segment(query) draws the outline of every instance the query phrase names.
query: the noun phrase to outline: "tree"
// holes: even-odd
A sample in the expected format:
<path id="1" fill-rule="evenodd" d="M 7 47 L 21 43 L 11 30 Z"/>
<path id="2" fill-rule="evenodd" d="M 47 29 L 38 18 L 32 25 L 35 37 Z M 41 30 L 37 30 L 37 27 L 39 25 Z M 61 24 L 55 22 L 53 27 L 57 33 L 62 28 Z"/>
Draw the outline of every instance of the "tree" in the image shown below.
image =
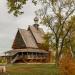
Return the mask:
<path id="1" fill-rule="evenodd" d="M 18 16 L 24 13 L 21 9 L 22 9 L 25 4 L 26 6 L 26 2 L 29 0 L 7 0 L 7 3 L 9 11 L 7 12 L 12 13 L 13 13 L 13 15 L 17 17 Z M 33 0 L 32 0 L 32 4 L 33 2 L 36 6 L 37 1 Z"/>
<path id="2" fill-rule="evenodd" d="M 74 72 L 75 68 L 75 61 L 72 57 L 70 52 L 68 50 L 64 55 L 60 61 L 59 67 L 60 75 L 75 75 L 75 70 Z"/>
<path id="3" fill-rule="evenodd" d="M 41 23 L 48 27 L 51 31 L 52 35 L 53 34 L 51 38 L 49 38 L 53 40 L 51 42 L 53 43 L 50 45 L 54 45 L 52 46 L 53 50 L 57 51 L 56 52 L 56 56 L 55 54 L 56 58 L 56 62 L 58 65 L 58 62 L 63 52 L 68 49 L 71 50 L 71 53 L 73 49 L 72 46 L 73 41 L 72 43 L 72 37 L 71 36 L 74 31 L 75 25 L 75 21 L 74 23 L 75 19 L 75 15 L 73 18 L 72 16 L 74 15 L 75 9 L 75 0 L 40 0 L 41 5 L 42 3 L 42 8 L 36 12 L 37 16 L 38 14 L 41 20 Z"/>
<path id="4" fill-rule="evenodd" d="M 68 39 L 69 45 L 73 53 L 74 53 L 75 50 L 74 51 L 75 47 L 75 16 L 74 14 L 68 22 L 69 25 L 72 25 L 72 29 L 71 27 L 68 37 Z M 68 45 L 68 44 L 67 43 L 67 45 Z M 74 55 L 75 55 L 75 54 L 74 54 Z"/>

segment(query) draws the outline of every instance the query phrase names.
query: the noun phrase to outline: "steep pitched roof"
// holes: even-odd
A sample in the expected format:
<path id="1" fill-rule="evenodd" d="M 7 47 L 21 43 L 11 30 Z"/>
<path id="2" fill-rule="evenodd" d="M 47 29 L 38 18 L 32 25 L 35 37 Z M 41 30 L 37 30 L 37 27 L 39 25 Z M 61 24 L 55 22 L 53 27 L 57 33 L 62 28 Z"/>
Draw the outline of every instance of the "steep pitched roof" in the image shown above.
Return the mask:
<path id="1" fill-rule="evenodd" d="M 40 28 L 37 29 L 37 28 L 33 26 L 29 26 L 29 30 L 33 33 L 32 34 L 34 37 L 37 43 L 41 43 L 40 44 L 44 42 L 43 35 L 44 35 L 44 31 Z"/>
<path id="2" fill-rule="evenodd" d="M 44 41 L 43 37 L 44 33 L 43 29 L 39 28 L 38 29 L 34 26 L 30 26 L 29 25 L 28 30 L 22 29 L 18 29 L 18 31 L 15 38 L 12 48 L 14 49 L 18 49 L 31 48 L 39 48 L 38 45 L 38 43 L 42 44 Z M 16 48 L 16 46 L 17 46 L 17 47 Z"/>
<path id="3" fill-rule="evenodd" d="M 31 32 L 24 29 L 19 29 L 19 31 L 25 43 L 26 47 L 38 48 L 38 47 L 31 33 L 29 33 Z"/>
<path id="4" fill-rule="evenodd" d="M 14 49 L 26 48 L 26 46 L 21 34 L 19 30 L 18 31 L 15 37 L 12 47 Z"/>
<path id="5" fill-rule="evenodd" d="M 14 55 L 19 52 L 31 52 L 35 53 L 33 52 L 42 53 L 48 53 L 48 51 L 40 49 L 34 49 L 31 48 L 27 49 L 18 49 L 7 51 L 6 54 L 10 54 L 10 56 Z"/>

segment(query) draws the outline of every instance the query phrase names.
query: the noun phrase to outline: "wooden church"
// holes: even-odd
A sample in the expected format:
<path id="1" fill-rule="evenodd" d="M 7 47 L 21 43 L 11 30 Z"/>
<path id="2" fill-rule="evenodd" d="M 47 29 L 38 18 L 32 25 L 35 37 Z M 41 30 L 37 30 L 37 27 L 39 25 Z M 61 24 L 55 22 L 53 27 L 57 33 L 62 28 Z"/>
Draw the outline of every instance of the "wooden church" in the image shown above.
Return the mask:
<path id="1" fill-rule="evenodd" d="M 42 48 L 42 43 L 44 42 L 44 38 L 43 37 L 45 33 L 44 32 L 42 28 L 40 28 L 38 23 L 36 22 L 38 22 L 38 18 L 36 17 L 34 18 L 35 24 L 33 26 L 29 26 L 27 30 L 23 29 L 18 29 L 18 31 L 15 38 L 12 46 L 12 50 L 6 52 L 6 55 L 8 55 L 7 60 L 8 63 L 46 63 L 50 62 L 50 56 L 51 52 L 48 50 L 44 50 L 46 49 Z"/>

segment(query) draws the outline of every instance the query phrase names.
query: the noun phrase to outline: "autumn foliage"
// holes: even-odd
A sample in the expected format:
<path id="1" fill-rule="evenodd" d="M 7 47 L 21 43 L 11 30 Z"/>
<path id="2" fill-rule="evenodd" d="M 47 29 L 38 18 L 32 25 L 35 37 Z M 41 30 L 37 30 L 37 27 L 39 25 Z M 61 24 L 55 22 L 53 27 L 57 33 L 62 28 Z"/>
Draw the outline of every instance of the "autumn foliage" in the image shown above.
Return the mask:
<path id="1" fill-rule="evenodd" d="M 60 75 L 75 75 L 75 61 L 69 52 L 66 52 L 68 53 L 64 55 L 60 61 L 59 65 Z"/>

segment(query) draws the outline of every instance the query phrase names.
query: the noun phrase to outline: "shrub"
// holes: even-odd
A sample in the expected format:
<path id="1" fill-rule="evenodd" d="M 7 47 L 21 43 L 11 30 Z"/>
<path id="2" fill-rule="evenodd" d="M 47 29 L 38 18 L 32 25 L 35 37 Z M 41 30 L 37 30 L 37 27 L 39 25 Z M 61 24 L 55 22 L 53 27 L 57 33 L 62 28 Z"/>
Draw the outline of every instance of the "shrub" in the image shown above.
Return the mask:
<path id="1" fill-rule="evenodd" d="M 65 54 L 64 55 L 61 59 L 59 63 L 59 65 L 60 75 L 75 75 L 75 62 L 70 52 L 68 52 Z"/>

